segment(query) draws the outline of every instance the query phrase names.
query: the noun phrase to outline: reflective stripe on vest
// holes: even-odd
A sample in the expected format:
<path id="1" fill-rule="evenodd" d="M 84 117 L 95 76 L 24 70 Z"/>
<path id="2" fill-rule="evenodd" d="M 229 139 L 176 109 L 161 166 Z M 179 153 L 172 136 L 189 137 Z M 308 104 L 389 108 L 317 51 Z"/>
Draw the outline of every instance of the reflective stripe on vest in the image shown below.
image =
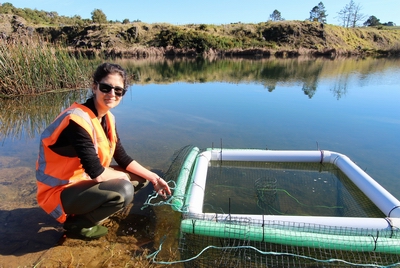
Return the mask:
<path id="1" fill-rule="evenodd" d="M 61 205 L 57 205 L 57 207 L 51 212 L 48 214 L 50 215 L 56 219 L 60 218 L 64 213 L 62 208 Z"/>

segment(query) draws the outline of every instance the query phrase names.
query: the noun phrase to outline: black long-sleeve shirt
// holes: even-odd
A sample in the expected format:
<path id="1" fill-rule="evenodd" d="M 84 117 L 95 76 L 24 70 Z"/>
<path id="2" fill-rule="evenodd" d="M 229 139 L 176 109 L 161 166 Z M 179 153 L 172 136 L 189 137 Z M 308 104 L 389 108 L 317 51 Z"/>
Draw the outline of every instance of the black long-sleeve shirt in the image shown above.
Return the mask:
<path id="1" fill-rule="evenodd" d="M 61 155 L 69 157 L 78 157 L 86 173 L 92 178 L 98 177 L 105 169 L 101 164 L 90 135 L 78 124 L 70 120 L 69 124 L 61 133 L 56 143 L 50 146 L 52 150 Z M 126 152 L 122 145 L 117 131 L 117 139 L 116 148 L 113 157 L 117 164 L 123 168 L 126 168 L 133 160 Z M 94 100 L 90 97 L 83 105 L 91 109 L 97 117 L 98 114 L 94 104 Z M 107 132 L 107 125 L 104 119 L 100 122 L 106 134 Z"/>

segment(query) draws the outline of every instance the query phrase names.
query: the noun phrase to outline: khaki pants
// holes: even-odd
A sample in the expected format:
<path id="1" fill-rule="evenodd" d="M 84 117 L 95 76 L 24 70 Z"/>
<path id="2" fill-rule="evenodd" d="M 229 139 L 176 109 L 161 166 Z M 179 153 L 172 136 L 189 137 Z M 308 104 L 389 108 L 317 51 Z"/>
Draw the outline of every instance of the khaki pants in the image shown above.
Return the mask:
<path id="1" fill-rule="evenodd" d="M 75 220 L 81 223 L 81 228 L 86 228 L 97 224 L 106 218 L 131 204 L 134 197 L 134 187 L 130 182 L 120 179 L 115 179 L 99 183 L 92 180 L 86 180 L 78 182 L 64 189 L 61 194 L 61 202 L 65 212 L 70 216 L 73 215 Z"/>

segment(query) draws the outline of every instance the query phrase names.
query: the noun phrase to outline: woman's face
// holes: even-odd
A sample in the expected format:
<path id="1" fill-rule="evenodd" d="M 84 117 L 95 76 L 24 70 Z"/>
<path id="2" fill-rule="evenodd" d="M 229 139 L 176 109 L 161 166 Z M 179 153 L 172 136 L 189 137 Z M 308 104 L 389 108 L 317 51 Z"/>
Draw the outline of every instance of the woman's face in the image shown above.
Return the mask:
<path id="1" fill-rule="evenodd" d="M 113 87 L 116 87 L 124 88 L 124 81 L 122 77 L 118 74 L 109 74 L 96 84 L 93 85 L 93 89 L 95 105 L 97 110 L 100 114 L 105 113 L 112 108 L 116 107 L 120 102 L 123 96 L 116 96 L 114 88 L 110 92 L 106 93 L 99 90 L 99 84 L 101 83 L 109 85 Z"/>

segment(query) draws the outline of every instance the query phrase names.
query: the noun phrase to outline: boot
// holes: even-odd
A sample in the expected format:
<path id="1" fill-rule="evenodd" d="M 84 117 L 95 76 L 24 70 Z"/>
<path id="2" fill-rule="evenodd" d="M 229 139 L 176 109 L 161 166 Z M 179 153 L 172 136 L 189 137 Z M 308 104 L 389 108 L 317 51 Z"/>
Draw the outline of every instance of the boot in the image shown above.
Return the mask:
<path id="1" fill-rule="evenodd" d="M 83 238 L 96 239 L 106 235 L 108 233 L 108 229 L 106 227 L 99 225 L 95 225 L 89 221 L 89 220 L 82 216 L 69 216 L 64 224 L 64 228 L 66 231 L 66 235 L 69 236 L 75 236 L 81 238 Z"/>

